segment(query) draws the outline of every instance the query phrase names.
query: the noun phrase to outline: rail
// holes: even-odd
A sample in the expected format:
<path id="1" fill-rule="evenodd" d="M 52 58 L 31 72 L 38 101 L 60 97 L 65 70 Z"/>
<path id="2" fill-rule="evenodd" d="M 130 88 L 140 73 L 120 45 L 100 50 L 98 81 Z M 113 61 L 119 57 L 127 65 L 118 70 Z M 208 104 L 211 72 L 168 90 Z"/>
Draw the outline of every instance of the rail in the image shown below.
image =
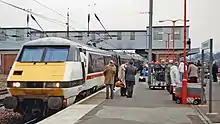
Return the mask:
<path id="1" fill-rule="evenodd" d="M 31 120 L 23 124 L 33 124 L 37 123 L 38 118 L 35 118 Z"/>
<path id="2" fill-rule="evenodd" d="M 1 90 L 0 91 L 0 95 L 4 95 L 9 93 L 8 92 L 7 89 L 3 89 Z"/>

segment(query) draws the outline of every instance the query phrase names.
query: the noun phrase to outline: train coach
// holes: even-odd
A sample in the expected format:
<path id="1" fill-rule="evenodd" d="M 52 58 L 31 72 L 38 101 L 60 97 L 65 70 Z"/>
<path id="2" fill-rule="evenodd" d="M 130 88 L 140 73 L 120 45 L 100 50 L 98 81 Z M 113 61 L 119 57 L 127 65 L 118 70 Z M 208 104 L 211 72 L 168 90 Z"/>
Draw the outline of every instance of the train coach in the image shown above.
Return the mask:
<path id="1" fill-rule="evenodd" d="M 113 52 L 102 50 L 85 45 L 72 41 L 66 39 L 55 37 L 49 37 L 45 38 L 42 38 L 25 43 L 20 50 L 8 76 L 7 81 L 7 87 L 11 97 L 6 97 L 4 102 L 6 108 L 14 109 L 14 110 L 26 115 L 36 115 L 40 113 L 44 118 L 47 114 L 53 111 L 58 111 L 74 103 L 77 97 L 81 96 L 85 96 L 96 91 L 101 87 L 104 86 L 104 77 L 103 73 L 104 67 L 108 62 L 110 60 L 114 60 L 117 67 L 124 61 L 131 59 L 131 56 L 121 55 Z"/>

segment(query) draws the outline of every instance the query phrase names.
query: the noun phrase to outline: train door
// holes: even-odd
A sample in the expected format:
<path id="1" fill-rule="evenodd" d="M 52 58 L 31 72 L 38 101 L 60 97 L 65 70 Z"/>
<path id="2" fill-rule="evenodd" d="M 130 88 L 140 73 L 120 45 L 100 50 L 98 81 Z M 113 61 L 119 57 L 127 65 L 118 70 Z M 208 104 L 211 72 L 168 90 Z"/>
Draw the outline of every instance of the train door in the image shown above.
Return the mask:
<path id="1" fill-rule="evenodd" d="M 86 74 L 87 60 L 88 60 L 86 56 L 86 51 L 81 48 L 79 48 L 79 50 L 81 61 L 82 72 L 83 78 L 84 83 L 86 79 Z"/>

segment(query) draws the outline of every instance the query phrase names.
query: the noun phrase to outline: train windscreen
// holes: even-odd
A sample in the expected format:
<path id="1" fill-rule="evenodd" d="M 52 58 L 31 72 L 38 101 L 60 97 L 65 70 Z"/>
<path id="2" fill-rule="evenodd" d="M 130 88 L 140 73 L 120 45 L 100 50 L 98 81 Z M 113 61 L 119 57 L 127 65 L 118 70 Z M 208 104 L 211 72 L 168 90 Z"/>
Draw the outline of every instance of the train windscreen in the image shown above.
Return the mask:
<path id="1" fill-rule="evenodd" d="M 41 61 L 41 59 L 43 55 L 44 48 L 33 48 L 29 47 L 31 48 L 25 47 L 27 48 L 24 48 L 20 57 L 20 61 L 23 62 L 29 62 L 34 61 L 32 62 L 37 62 Z"/>
<path id="2" fill-rule="evenodd" d="M 69 51 L 69 47 L 44 47 L 40 46 L 42 47 L 24 47 L 21 54 L 20 55 L 18 61 L 23 62 L 59 62 L 66 61 L 68 56 Z"/>
<path id="3" fill-rule="evenodd" d="M 45 55 L 44 61 L 48 62 L 49 60 L 49 62 L 52 61 L 66 61 L 67 60 L 68 52 L 68 48 L 48 48 Z"/>

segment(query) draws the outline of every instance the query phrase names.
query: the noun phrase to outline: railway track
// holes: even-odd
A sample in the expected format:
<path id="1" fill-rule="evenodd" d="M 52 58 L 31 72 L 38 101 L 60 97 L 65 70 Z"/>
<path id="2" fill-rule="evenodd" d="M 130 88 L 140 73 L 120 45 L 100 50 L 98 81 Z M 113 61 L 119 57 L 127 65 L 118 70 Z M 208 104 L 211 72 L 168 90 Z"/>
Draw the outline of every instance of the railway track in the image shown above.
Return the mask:
<path id="1" fill-rule="evenodd" d="M 38 122 L 38 118 L 35 118 L 29 121 L 24 123 L 25 124 L 34 124 Z"/>
<path id="2" fill-rule="evenodd" d="M 4 95 L 9 93 L 8 92 L 7 89 L 2 89 L 4 90 L 0 90 L 0 95 Z"/>

